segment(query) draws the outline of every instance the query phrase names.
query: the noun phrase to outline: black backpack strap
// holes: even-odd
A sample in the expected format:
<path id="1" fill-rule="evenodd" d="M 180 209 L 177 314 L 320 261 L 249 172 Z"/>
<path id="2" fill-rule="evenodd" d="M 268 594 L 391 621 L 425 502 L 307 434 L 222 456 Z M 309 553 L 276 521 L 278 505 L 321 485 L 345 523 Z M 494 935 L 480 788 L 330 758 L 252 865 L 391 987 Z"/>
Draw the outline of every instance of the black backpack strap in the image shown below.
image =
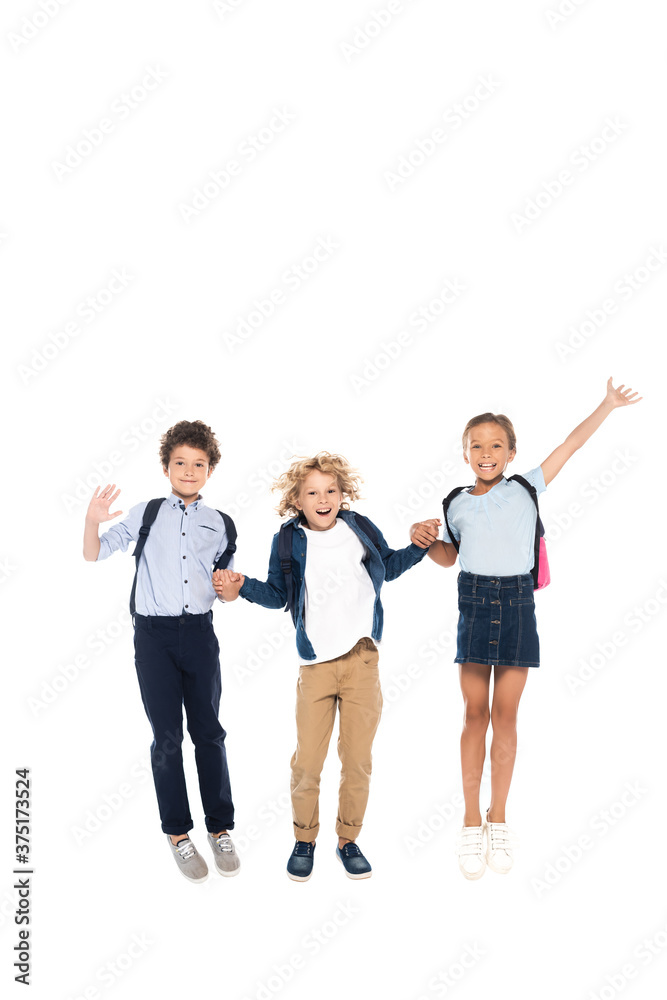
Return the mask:
<path id="1" fill-rule="evenodd" d="M 544 527 L 539 514 L 539 506 L 536 488 L 520 475 L 516 474 L 508 478 L 508 481 L 516 481 L 526 489 L 530 494 L 536 508 L 537 514 L 534 547 L 534 565 L 532 571 L 534 586 L 536 590 L 538 585 L 539 561 L 540 539 L 544 534 Z"/>
<path id="2" fill-rule="evenodd" d="M 279 531 L 278 542 L 278 554 L 283 575 L 285 580 L 287 595 L 287 601 L 285 610 L 290 612 L 293 620 L 296 625 L 296 616 L 294 586 L 294 582 L 292 570 L 292 545 L 294 529 L 294 524 L 290 522 L 282 524 Z"/>
<path id="3" fill-rule="evenodd" d="M 139 560 L 143 551 L 145 545 L 152 525 L 155 521 L 160 508 L 166 498 L 156 498 L 148 502 L 145 509 L 139 534 L 133 555 L 135 559 L 135 574 L 130 597 L 130 612 L 133 617 L 136 612 L 135 599 Z"/>
<path id="4" fill-rule="evenodd" d="M 454 537 L 450 527 L 447 514 L 449 506 L 452 500 L 462 492 L 472 487 L 468 487 L 464 486 L 455 488 L 443 499 L 442 503 L 446 529 L 450 539 L 458 554 L 460 547 L 460 542 Z"/>
<path id="5" fill-rule="evenodd" d="M 214 570 L 226 569 L 236 549 L 237 530 L 231 517 L 222 511 L 218 511 L 224 523 L 228 543 L 225 550 L 214 565 Z"/>

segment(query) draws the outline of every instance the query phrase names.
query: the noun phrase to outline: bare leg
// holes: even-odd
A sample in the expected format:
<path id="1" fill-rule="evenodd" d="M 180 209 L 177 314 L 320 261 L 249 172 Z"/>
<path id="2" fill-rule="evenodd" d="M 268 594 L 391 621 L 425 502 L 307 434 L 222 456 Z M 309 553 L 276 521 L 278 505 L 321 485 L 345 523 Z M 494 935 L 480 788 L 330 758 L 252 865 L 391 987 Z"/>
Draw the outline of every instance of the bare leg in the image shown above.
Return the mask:
<path id="1" fill-rule="evenodd" d="M 505 823 L 505 808 L 511 782 L 516 754 L 517 736 L 516 726 L 519 703 L 527 678 L 529 667 L 496 666 L 495 670 L 493 698 L 491 710 L 491 718 L 493 733 L 490 753 L 491 761 L 491 802 L 488 815 L 489 822 Z"/>
<path id="2" fill-rule="evenodd" d="M 485 756 L 485 739 L 490 717 L 489 706 L 489 694 L 491 666 L 472 663 L 460 664 L 460 682 L 464 703 L 464 723 L 461 738 L 461 759 L 463 791 L 465 802 L 464 826 L 481 826 L 482 820 L 479 805 L 479 793 Z"/>

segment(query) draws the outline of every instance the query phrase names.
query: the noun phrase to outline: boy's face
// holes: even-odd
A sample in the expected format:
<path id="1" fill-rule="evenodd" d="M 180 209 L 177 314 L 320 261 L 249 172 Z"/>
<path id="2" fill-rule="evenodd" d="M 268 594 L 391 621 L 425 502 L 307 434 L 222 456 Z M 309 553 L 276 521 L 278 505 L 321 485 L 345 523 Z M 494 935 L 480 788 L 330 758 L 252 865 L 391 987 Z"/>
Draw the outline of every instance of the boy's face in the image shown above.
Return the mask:
<path id="1" fill-rule="evenodd" d="M 173 493 L 187 504 L 197 499 L 201 488 L 205 485 L 213 470 L 209 466 L 209 460 L 206 452 L 186 445 L 180 445 L 172 450 L 168 466 L 164 469 L 164 473 L 169 479 Z"/>
<path id="2" fill-rule="evenodd" d="M 491 487 L 501 480 L 507 464 L 515 458 L 515 449 L 510 449 L 506 432 L 499 424 L 489 422 L 480 424 L 472 428 L 468 435 L 467 447 L 464 453 L 464 460 L 470 465 L 478 480 Z"/>
<path id="3" fill-rule="evenodd" d="M 313 530 L 326 530 L 333 527 L 343 498 L 337 482 L 334 476 L 315 470 L 308 475 L 302 483 L 295 506 L 304 514 L 309 528 Z"/>

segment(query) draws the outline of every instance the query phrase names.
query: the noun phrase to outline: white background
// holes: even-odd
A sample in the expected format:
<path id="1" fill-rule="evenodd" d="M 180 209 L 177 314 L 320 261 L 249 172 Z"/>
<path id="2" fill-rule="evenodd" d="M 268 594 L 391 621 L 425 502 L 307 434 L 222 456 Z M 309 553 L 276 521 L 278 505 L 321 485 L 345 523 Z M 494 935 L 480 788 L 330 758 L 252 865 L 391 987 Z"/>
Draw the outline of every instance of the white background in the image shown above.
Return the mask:
<path id="1" fill-rule="evenodd" d="M 2 270 L 6 364 L 2 566 L 4 671 L 0 897 L 2 977 L 14 976 L 13 769 L 33 769 L 33 997 L 385 997 L 655 997 L 665 973 L 663 668 L 661 639 L 667 590 L 663 540 L 662 340 L 665 279 L 664 40 L 654 2 L 603 0 L 547 2 L 268 2 L 190 3 L 5 0 L 2 10 Z M 537 597 L 543 666 L 530 675 L 520 714 L 520 745 L 507 818 L 522 840 L 514 872 L 467 883 L 452 851 L 461 820 L 458 751 L 462 707 L 453 650 L 456 575 L 426 561 L 383 590 L 386 626 L 380 659 L 386 708 L 375 744 L 371 799 L 360 843 L 375 867 L 372 880 L 348 881 L 333 854 L 338 762 L 333 739 L 321 791 L 322 828 L 311 882 L 292 883 L 283 870 L 293 842 L 287 797 L 297 663 L 289 617 L 241 602 L 214 612 L 222 649 L 223 705 L 243 869 L 238 878 L 191 885 L 178 875 L 161 834 L 148 762 L 150 732 L 139 697 L 126 606 L 133 568 L 129 555 L 91 566 L 80 556 L 84 511 L 95 481 L 119 483 L 122 511 L 166 487 L 156 454 L 160 435 L 179 418 L 203 419 L 217 431 L 224 455 L 203 496 L 236 516 L 239 569 L 263 578 L 278 522 L 268 484 L 296 452 L 341 451 L 366 481 L 359 510 L 372 516 L 393 546 L 405 545 L 410 521 L 438 514 L 441 495 L 468 480 L 459 438 L 467 418 L 486 409 L 509 414 L 518 432 L 517 473 L 534 467 L 602 400 L 608 375 L 643 392 L 643 403 L 614 413 L 542 497 L 554 583 Z M 197 843 L 207 851 L 190 741 L 185 751 Z M 269 316 L 249 315 L 273 293 L 284 297 Z M 211 181 L 232 159 L 241 165 L 235 177 Z M 445 307 L 440 297 L 448 282 L 461 292 Z"/>

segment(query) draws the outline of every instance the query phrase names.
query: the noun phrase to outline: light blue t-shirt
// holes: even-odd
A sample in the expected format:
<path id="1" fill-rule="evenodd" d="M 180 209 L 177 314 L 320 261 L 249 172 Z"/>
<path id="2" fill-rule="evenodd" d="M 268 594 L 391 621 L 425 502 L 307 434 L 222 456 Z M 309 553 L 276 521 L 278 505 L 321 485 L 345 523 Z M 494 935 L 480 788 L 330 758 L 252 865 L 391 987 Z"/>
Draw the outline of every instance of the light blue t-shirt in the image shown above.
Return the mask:
<path id="1" fill-rule="evenodd" d="M 460 542 L 459 561 L 461 570 L 475 574 L 491 576 L 510 576 L 530 573 L 534 563 L 536 509 L 530 493 L 521 484 L 504 479 L 484 495 L 475 496 L 463 490 L 451 503 L 448 510 L 449 525 L 455 538 Z M 539 466 L 521 475 L 536 488 L 538 497 L 546 488 L 542 471 Z M 447 543 L 451 540 L 443 524 L 443 540 Z"/>

